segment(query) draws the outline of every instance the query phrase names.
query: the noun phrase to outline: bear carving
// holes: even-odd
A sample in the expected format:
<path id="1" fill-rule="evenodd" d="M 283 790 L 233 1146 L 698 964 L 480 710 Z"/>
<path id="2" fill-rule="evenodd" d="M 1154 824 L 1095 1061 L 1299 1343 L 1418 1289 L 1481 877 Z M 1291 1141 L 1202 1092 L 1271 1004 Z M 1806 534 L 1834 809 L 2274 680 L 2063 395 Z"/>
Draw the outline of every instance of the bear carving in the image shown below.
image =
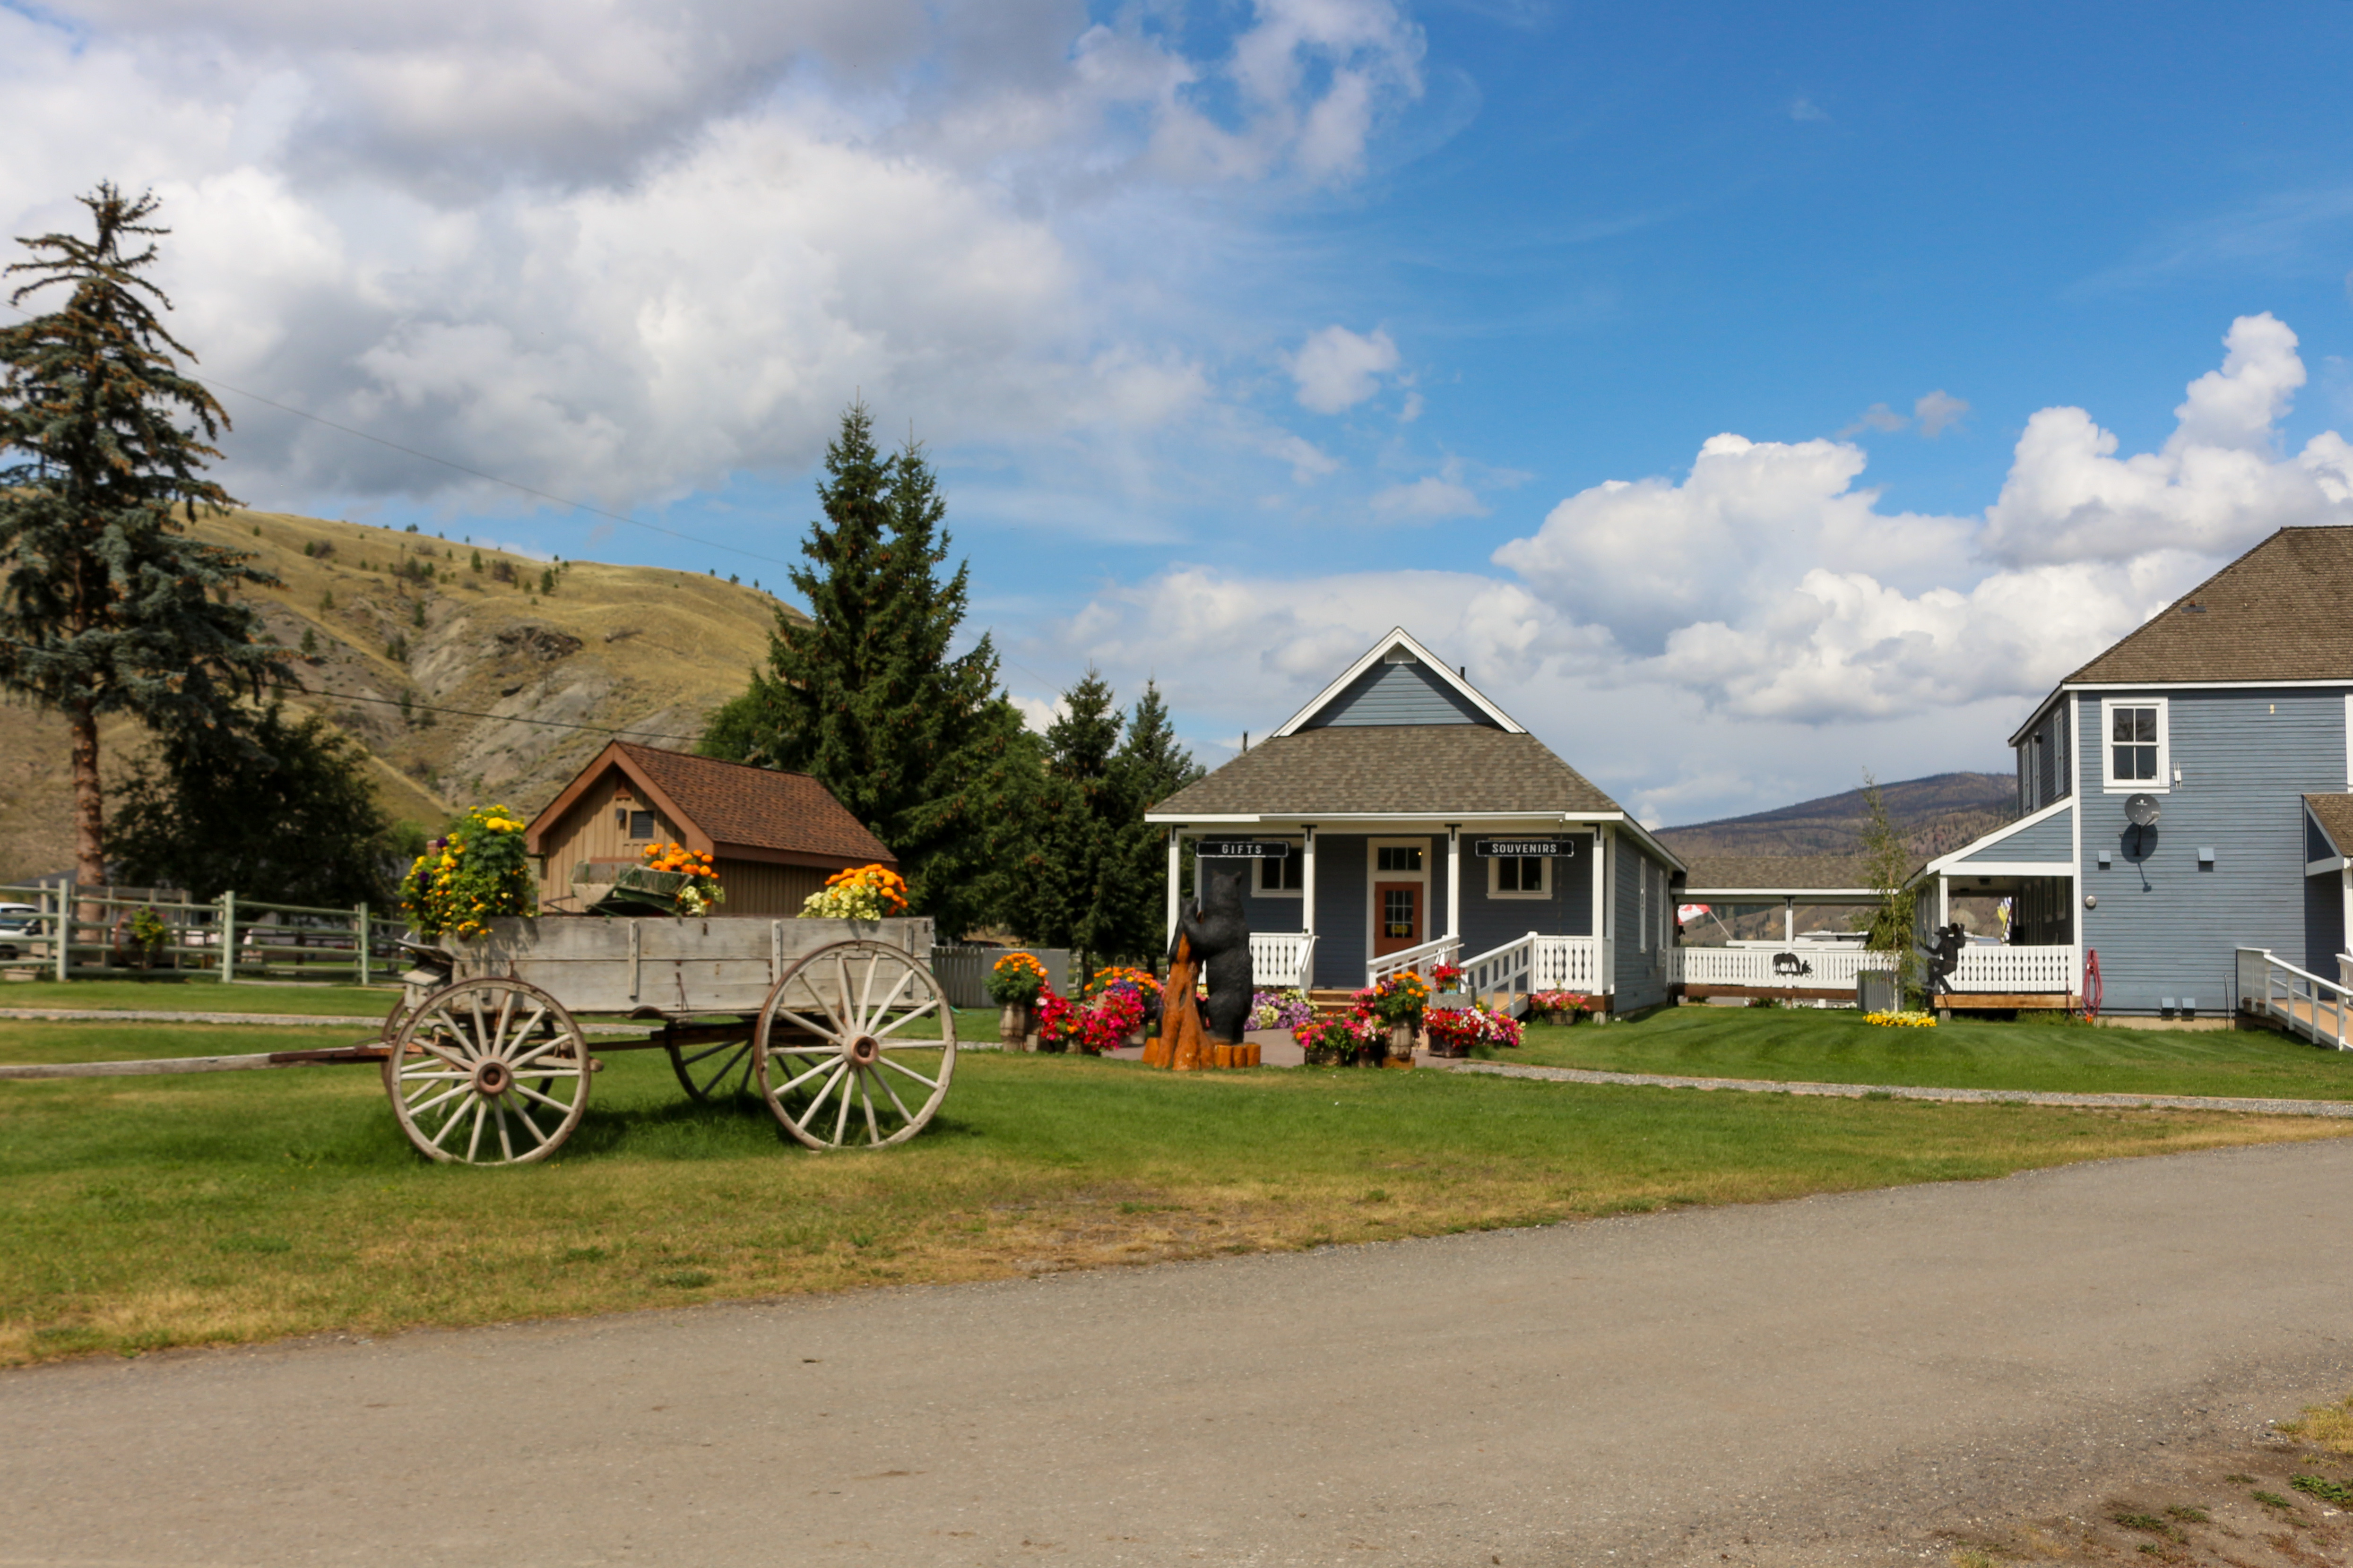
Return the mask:
<path id="1" fill-rule="evenodd" d="M 1208 872 L 1201 879 L 1207 889 L 1198 910 L 1179 917 L 1179 932 L 1189 942 L 1193 959 L 1204 967 L 1208 994 L 1201 1016 L 1210 1038 L 1229 1044 L 1241 1042 L 1252 1005 L 1253 967 L 1250 948 L 1248 921 L 1243 900 L 1243 872 Z"/>

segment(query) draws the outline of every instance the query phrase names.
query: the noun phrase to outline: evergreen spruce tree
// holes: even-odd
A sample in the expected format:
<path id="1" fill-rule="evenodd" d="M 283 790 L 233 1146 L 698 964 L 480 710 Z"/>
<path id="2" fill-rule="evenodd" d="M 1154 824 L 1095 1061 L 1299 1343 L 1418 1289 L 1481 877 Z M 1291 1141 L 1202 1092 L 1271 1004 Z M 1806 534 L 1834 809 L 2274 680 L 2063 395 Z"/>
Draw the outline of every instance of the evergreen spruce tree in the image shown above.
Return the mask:
<path id="1" fill-rule="evenodd" d="M 1104 956 L 1124 955 L 1119 914 L 1122 900 L 1120 850 L 1128 806 L 1113 773 L 1124 721 L 1111 688 L 1092 667 L 1062 696 L 1062 713 L 1043 736 L 1043 774 L 1035 800 L 1016 910 L 1022 931 L 1045 945 L 1075 949 L 1082 979 Z"/>
<path id="2" fill-rule="evenodd" d="M 1123 827 L 1112 854 L 1115 866 L 1111 951 L 1147 961 L 1166 949 L 1166 832 L 1145 824 L 1144 813 L 1204 775 L 1205 771 L 1177 741 L 1169 713 L 1154 680 L 1149 680 L 1135 708 L 1112 771 L 1113 791 L 1123 804 Z"/>
<path id="3" fill-rule="evenodd" d="M 105 881 L 98 727 L 102 715 L 129 712 L 164 734 L 208 734 L 232 723 L 240 689 L 257 690 L 277 672 L 283 651 L 254 643 L 255 615 L 229 599 L 237 584 L 276 584 L 244 554 L 192 540 L 182 531 L 202 510 L 237 504 L 202 473 L 228 419 L 206 387 L 180 373 L 172 353 L 194 358 L 156 316 L 170 301 L 142 274 L 156 260 L 153 196 L 129 199 L 109 183 L 81 199 L 96 225 L 90 238 L 58 232 L 20 240 L 35 256 L 6 269 L 30 275 L 10 303 L 58 286 L 71 290 L 63 308 L 0 331 L 0 687 L 62 713 L 70 726 L 78 880 Z"/>
<path id="4" fill-rule="evenodd" d="M 766 672 L 755 676 L 752 691 L 715 714 L 705 749 L 818 776 L 897 857 L 918 910 L 932 915 L 949 940 L 997 911 L 1008 834 L 1020 814 L 1034 749 L 1025 743 L 1017 715 L 997 689 L 997 656 L 987 634 L 962 655 L 951 651 L 968 606 L 968 568 L 941 575 L 950 548 L 944 498 L 918 445 L 886 458 L 874 444 L 871 413 L 860 403 L 846 411 L 818 490 L 823 513 L 801 548 L 808 563 L 790 574 L 812 616 L 806 626 L 778 614 Z"/>

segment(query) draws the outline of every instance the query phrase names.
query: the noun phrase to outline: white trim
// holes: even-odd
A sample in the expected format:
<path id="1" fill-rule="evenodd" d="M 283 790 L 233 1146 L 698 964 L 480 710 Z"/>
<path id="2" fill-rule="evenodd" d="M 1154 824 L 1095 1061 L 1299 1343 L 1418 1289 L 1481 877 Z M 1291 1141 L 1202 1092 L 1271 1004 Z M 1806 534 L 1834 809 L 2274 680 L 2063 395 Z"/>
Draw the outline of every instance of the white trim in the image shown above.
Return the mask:
<path id="1" fill-rule="evenodd" d="M 2100 706 L 2101 775 L 2104 794 L 2168 794 L 2172 781 L 2169 737 L 2169 700 L 2162 696 L 2103 697 Z M 2116 781 L 2110 776 L 2113 751 L 2111 713 L 2116 709 L 2155 708 L 2157 715 L 2156 779 Z"/>
<path id="2" fill-rule="evenodd" d="M 2069 903 L 2073 945 L 2078 955 L 2084 952 L 2086 940 L 2083 879 L 2084 855 L 2083 836 L 2085 813 L 2077 810 L 2071 824 L 2071 881 Z M 2069 762 L 2071 772 L 2070 801 L 2080 801 L 2083 797 L 2083 702 L 2080 696 L 2071 693 L 2064 696 L 2072 714 L 2071 727 L 2073 738 Z M 2080 970 L 2075 983 L 2081 984 Z M 2018 906 L 2012 905 L 2013 917 Z"/>
<path id="3" fill-rule="evenodd" d="M 2345 698 L 2346 740 L 2348 790 L 2353 792 L 2353 692 L 2348 692 Z"/>
<path id="4" fill-rule="evenodd" d="M 2108 692 L 2282 689 L 2295 689 L 2343 688 L 2353 684 L 2353 673 L 2344 677 L 2329 678 L 2203 681 L 2158 679 L 2143 681 L 2063 682 L 2038 704 L 2030 716 L 2009 738 L 2005 744 L 2015 748 L 2053 702 L 2071 693 L 2093 695 Z M 2353 784 L 2353 756 L 2348 756 L 2348 784 Z"/>
<path id="5" fill-rule="evenodd" d="M 1612 825 L 1625 828 L 1672 871 L 1689 872 L 1688 865 L 1647 829 L 1622 811 L 1500 813 L 1433 809 L 1411 814 L 1390 812 L 1352 814 L 1293 811 L 1209 816 L 1146 813 L 1145 822 L 1159 826 L 1172 824 L 1258 826 L 1282 836 L 1301 830 L 1309 820 L 1326 829 L 1354 832 L 1428 833 L 1434 837 L 1443 832 L 1447 822 L 1459 823 L 1466 833 L 1489 826 L 1510 826 L 1531 825 L 1591 828 Z"/>
<path id="6" fill-rule="evenodd" d="M 1459 938 L 1461 932 L 1461 837 L 1459 825 L 1451 825 L 1447 829 L 1448 881 L 1447 906 L 1447 936 Z"/>
<path id="7" fill-rule="evenodd" d="M 1980 837 L 1962 847 L 1933 860 L 1922 868 L 1922 874 L 1958 869 L 1979 870 L 1977 867 L 1960 867 L 1962 858 L 1982 851 L 2023 830 L 2039 825 L 2063 810 L 2072 809 L 2076 801 L 2071 795 L 2061 798 L 2028 816 Z"/>
<path id="8" fill-rule="evenodd" d="M 1375 890 L 1377 882 L 1419 880 L 1424 888 L 1419 905 L 1419 920 L 1422 930 L 1422 942 L 1408 944 L 1411 947 L 1443 939 L 1429 936 L 1428 927 L 1431 923 L 1430 903 L 1431 847 L 1430 837 L 1388 836 L 1366 838 L 1365 857 L 1366 875 L 1366 956 L 1368 964 L 1377 960 L 1374 949 L 1379 921 Z M 1380 847 L 1416 847 L 1422 850 L 1423 869 L 1419 872 L 1381 871 L 1377 864 Z"/>
<path id="9" fill-rule="evenodd" d="M 2306 863 L 2305 873 L 2307 877 L 2316 875 L 2341 872 L 2353 866 L 2353 859 L 2339 856 L 2312 860 Z"/>
<path id="10" fill-rule="evenodd" d="M 1729 903 L 1769 903 L 1782 901 L 1837 904 L 1877 901 L 1881 895 L 1878 889 L 1864 888 L 1725 888 L 1687 886 L 1680 890 L 1679 903 L 1711 900 Z"/>
<path id="11" fill-rule="evenodd" d="M 1606 825 L 1596 833 L 1598 851 L 1606 835 L 1608 865 L 1603 869 L 1601 879 L 1606 897 L 1603 908 L 1604 918 L 1600 938 L 1606 992 L 1615 994 L 1615 948 L 1618 932 L 1618 884 L 1613 872 L 1618 857 L 1615 825 Z M 1605 855 L 1597 851 L 1596 861 L 1598 866 L 1604 863 Z"/>
<path id="12" fill-rule="evenodd" d="M 1172 949 L 1176 940 L 1180 910 L 1181 846 L 1182 833 L 1180 826 L 1172 825 L 1169 828 L 1166 895 L 1167 930 L 1165 941 Z"/>
<path id="13" fill-rule="evenodd" d="M 1527 733 L 1520 725 L 1401 626 L 1394 627 L 1334 681 L 1268 738 L 1278 739 L 1293 735 L 1356 679 L 1394 648 L 1403 647 L 1508 733 Z"/>
<path id="14" fill-rule="evenodd" d="M 1317 858 L 1314 841 L 1316 829 L 1312 826 L 1303 826 L 1304 849 L 1303 856 L 1303 927 L 1307 935 L 1314 936 L 1317 929 L 1315 893 Z"/>
<path id="15" fill-rule="evenodd" d="M 2076 869 L 2075 864 L 2069 862 L 2010 861 L 1979 863 L 1942 868 L 1934 874 L 1961 879 L 1968 877 L 2023 876 L 2044 877 L 2073 877 Z M 1920 879 L 1924 880 L 1928 872 L 1925 868 Z"/>
<path id="16" fill-rule="evenodd" d="M 1546 900 L 1556 895 L 1554 857 L 1513 857 L 1516 861 L 1537 860 L 1541 867 L 1541 889 L 1533 892 L 1525 890 L 1511 891 L 1499 890 L 1499 875 L 1502 858 L 1490 858 L 1484 862 L 1487 869 L 1485 897 L 1492 900 Z"/>

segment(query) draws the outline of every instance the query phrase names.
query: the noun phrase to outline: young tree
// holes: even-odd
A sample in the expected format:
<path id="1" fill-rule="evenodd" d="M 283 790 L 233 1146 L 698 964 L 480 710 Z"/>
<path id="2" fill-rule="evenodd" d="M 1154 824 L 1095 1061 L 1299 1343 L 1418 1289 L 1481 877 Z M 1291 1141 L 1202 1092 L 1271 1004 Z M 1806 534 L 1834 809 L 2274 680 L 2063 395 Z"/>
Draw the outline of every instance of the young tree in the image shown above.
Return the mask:
<path id="1" fill-rule="evenodd" d="M 1149 679 L 1138 700 L 1113 769 L 1115 790 L 1125 805 L 1126 817 L 1122 842 L 1115 851 L 1120 866 L 1115 883 L 1120 894 L 1114 923 L 1118 937 L 1113 951 L 1145 960 L 1159 954 L 1166 946 L 1166 835 L 1144 823 L 1144 813 L 1203 775 L 1205 771 L 1178 742 L 1169 714 L 1154 680 Z"/>
<path id="2" fill-rule="evenodd" d="M 1915 923 L 1917 892 L 1908 885 L 1914 867 L 1910 845 L 1891 818 L 1873 775 L 1864 773 L 1864 796 L 1867 817 L 1862 838 L 1865 876 L 1880 902 L 1854 919 L 1856 926 L 1864 931 L 1866 950 L 1894 956 L 1900 994 L 1907 997 L 1921 977 Z"/>
<path id="3" fill-rule="evenodd" d="M 1076 949 L 1082 979 L 1100 957 L 1120 952 L 1124 832 L 1130 813 L 1113 773 L 1124 721 L 1112 689 L 1092 668 L 1063 695 L 1061 713 L 1043 738 L 1043 774 L 1037 795 L 1012 913 L 1021 931 L 1041 943 Z"/>
<path id="4" fill-rule="evenodd" d="M 181 531 L 202 510 L 237 504 L 201 472 L 227 418 L 206 389 L 180 373 L 171 351 L 194 358 L 154 314 L 170 302 L 142 274 L 156 259 L 155 197 L 125 198 L 111 183 L 81 199 L 95 223 L 91 237 L 57 233 L 20 240 L 36 258 L 7 268 L 32 277 L 10 296 L 13 304 L 54 286 L 71 290 L 63 308 L 0 331 L 0 686 L 64 714 L 70 729 L 78 879 L 103 883 L 104 808 L 99 773 L 99 719 L 129 712 L 164 735 L 216 731 L 244 689 L 256 692 L 277 673 L 284 651 L 254 643 L 255 614 L 229 598 L 237 584 L 277 584 L 245 554 L 191 540 Z"/>
<path id="5" fill-rule="evenodd" d="M 264 901 L 333 907 L 389 901 L 396 831 L 375 798 L 364 751 L 316 715 L 290 722 L 276 702 L 250 717 L 248 733 L 234 740 L 222 731 L 183 728 L 169 733 L 129 781 L 105 847 L 132 883 L 185 888 L 195 899 L 211 899 L 227 890 Z"/>
<path id="6" fill-rule="evenodd" d="M 992 913 L 991 844 L 1001 839 L 1020 792 L 1027 756 L 1017 716 L 997 689 L 997 656 L 987 634 L 962 655 L 950 652 L 967 610 L 968 568 L 940 575 L 949 550 L 944 501 L 918 445 L 886 458 L 874 445 L 871 413 L 860 403 L 846 411 L 818 490 L 823 514 L 801 546 L 808 563 L 791 572 L 813 617 L 806 626 L 777 614 L 766 672 L 755 675 L 750 694 L 722 710 L 702 744 L 708 752 L 815 774 L 894 852 L 916 904 L 950 938 Z"/>

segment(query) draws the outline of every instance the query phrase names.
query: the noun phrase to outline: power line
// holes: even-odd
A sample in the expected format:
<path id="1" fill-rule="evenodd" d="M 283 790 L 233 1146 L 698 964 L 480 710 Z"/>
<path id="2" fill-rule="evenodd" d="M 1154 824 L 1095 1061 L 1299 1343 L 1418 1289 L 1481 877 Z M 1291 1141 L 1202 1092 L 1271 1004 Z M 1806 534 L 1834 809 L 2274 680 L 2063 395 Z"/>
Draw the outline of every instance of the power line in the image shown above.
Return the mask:
<path id="1" fill-rule="evenodd" d="M 624 735 L 692 742 L 701 740 L 700 736 L 660 734 L 632 728 L 616 729 L 610 727 L 527 718 L 520 716 L 454 709 L 419 702 L 412 699 L 406 702 L 398 700 L 369 697 L 296 687 L 296 690 L 307 697 L 400 708 L 405 711 L 418 710 L 447 715 L 508 721 L 604 733 L 618 737 Z"/>

